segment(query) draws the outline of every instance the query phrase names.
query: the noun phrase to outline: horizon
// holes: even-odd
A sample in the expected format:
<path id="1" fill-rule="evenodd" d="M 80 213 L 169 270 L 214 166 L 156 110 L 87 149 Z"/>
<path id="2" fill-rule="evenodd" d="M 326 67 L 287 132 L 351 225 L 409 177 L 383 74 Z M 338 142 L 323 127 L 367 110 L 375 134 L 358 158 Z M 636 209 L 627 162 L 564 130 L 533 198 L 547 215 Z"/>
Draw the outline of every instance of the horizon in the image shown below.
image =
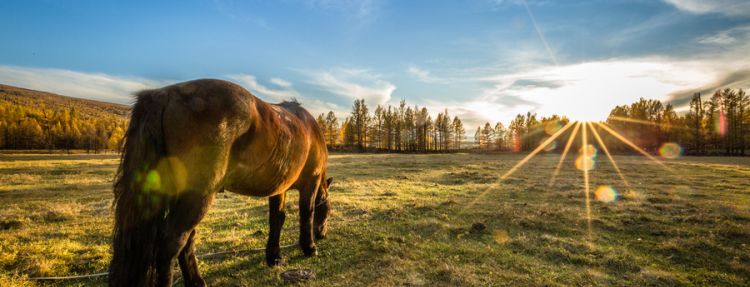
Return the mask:
<path id="1" fill-rule="evenodd" d="M 545 1 L 475 1 L 464 3 L 441 1 L 425 5 L 387 1 L 312 1 L 249 2 L 220 0 L 158 3 L 71 2 L 3 3 L 0 8 L 7 44 L 0 46 L 0 83 L 69 96 L 130 105 L 132 92 L 198 78 L 220 78 L 238 83 L 260 98 L 272 102 L 296 98 L 314 115 L 333 110 L 340 119 L 347 116 L 353 100 L 363 98 L 369 106 L 396 105 L 403 98 L 411 106 L 427 107 L 433 114 L 447 109 L 451 116 L 460 116 L 470 131 L 486 122 L 509 122 L 516 114 L 535 113 L 542 117 L 557 114 L 575 120 L 605 120 L 612 108 L 646 98 L 673 104 L 681 112 L 694 92 L 711 93 L 717 88 L 750 88 L 750 61 L 745 55 L 750 46 L 750 3 L 730 0 L 707 2 L 691 0 L 671 0 L 646 2 L 600 1 L 581 3 L 556 3 Z M 38 21 L 29 24 L 31 15 Z"/>

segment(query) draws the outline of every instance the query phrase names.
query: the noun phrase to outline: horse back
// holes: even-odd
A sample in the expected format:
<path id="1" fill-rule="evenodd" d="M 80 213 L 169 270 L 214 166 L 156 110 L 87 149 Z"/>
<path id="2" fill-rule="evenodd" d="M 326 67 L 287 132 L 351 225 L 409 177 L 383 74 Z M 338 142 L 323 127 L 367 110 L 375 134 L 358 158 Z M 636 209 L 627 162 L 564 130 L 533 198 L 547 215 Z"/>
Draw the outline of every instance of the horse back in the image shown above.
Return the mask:
<path id="1" fill-rule="evenodd" d="M 160 99 L 165 105 L 164 131 L 168 152 L 182 164 L 187 181 L 185 185 L 198 184 L 202 181 L 217 183 L 230 191 L 250 196 L 271 196 L 314 180 L 324 170 L 327 157 L 323 136 L 314 118 L 297 103 L 269 104 L 259 99 L 243 88 L 235 84 L 219 80 L 196 80 L 163 88 L 164 99 Z"/>

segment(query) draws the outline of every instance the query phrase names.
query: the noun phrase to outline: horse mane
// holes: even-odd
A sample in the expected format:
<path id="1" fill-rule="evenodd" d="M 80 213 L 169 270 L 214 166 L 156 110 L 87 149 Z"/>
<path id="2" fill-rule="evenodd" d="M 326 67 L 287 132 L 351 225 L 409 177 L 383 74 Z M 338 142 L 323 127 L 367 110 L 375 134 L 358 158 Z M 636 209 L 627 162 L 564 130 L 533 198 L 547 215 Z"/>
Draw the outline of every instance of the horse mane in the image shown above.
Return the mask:
<path id="1" fill-rule="evenodd" d="M 301 105 L 296 98 L 292 98 L 291 100 L 284 100 L 280 103 L 278 105 L 287 109 L 301 108 Z"/>
<path id="2" fill-rule="evenodd" d="M 309 112 L 297 101 L 298 100 L 294 98 L 290 100 L 285 100 L 278 104 L 277 105 L 290 112 L 294 114 L 301 119 L 302 119 L 307 115 L 309 115 Z"/>

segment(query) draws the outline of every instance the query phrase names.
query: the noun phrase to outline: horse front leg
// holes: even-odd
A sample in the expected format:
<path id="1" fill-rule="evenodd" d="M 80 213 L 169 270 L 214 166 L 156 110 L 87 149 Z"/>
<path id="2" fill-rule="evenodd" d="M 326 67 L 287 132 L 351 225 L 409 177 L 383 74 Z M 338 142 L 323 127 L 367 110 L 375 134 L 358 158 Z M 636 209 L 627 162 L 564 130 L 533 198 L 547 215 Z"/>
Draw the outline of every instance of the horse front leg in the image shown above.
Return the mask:
<path id="1" fill-rule="evenodd" d="M 314 201 L 319 185 L 319 180 L 313 184 L 309 184 L 300 190 L 299 206 L 300 216 L 300 231 L 299 244 L 305 256 L 316 256 L 317 252 L 313 237 L 313 223 Z"/>
<path id="2" fill-rule="evenodd" d="M 285 219 L 285 192 L 278 195 L 269 197 L 269 222 L 270 230 L 266 248 L 266 262 L 270 267 L 282 264 L 283 263 L 280 251 L 280 238 L 281 232 Z"/>

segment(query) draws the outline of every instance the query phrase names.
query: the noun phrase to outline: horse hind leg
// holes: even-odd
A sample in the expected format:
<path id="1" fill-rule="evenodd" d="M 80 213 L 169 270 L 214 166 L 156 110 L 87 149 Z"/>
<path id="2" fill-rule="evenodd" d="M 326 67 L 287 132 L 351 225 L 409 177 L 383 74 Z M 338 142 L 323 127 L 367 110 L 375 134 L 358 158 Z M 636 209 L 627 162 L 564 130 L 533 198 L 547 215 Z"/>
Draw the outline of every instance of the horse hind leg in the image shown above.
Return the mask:
<path id="1" fill-rule="evenodd" d="M 161 234 L 161 241 L 160 246 L 157 252 L 156 262 L 157 286 L 172 286 L 173 269 L 175 260 L 181 252 L 187 245 L 193 235 L 195 226 L 200 222 L 207 212 L 214 198 L 214 192 L 199 192 L 188 190 L 177 197 L 166 218 Z M 195 268 L 197 272 L 197 264 Z"/>
<path id="2" fill-rule="evenodd" d="M 201 276 L 199 271 L 196 257 L 194 251 L 194 240 L 196 232 L 194 228 L 190 233 L 190 234 L 186 243 L 182 250 L 178 256 L 178 260 L 184 282 L 184 286 L 206 286 L 205 282 Z"/>

